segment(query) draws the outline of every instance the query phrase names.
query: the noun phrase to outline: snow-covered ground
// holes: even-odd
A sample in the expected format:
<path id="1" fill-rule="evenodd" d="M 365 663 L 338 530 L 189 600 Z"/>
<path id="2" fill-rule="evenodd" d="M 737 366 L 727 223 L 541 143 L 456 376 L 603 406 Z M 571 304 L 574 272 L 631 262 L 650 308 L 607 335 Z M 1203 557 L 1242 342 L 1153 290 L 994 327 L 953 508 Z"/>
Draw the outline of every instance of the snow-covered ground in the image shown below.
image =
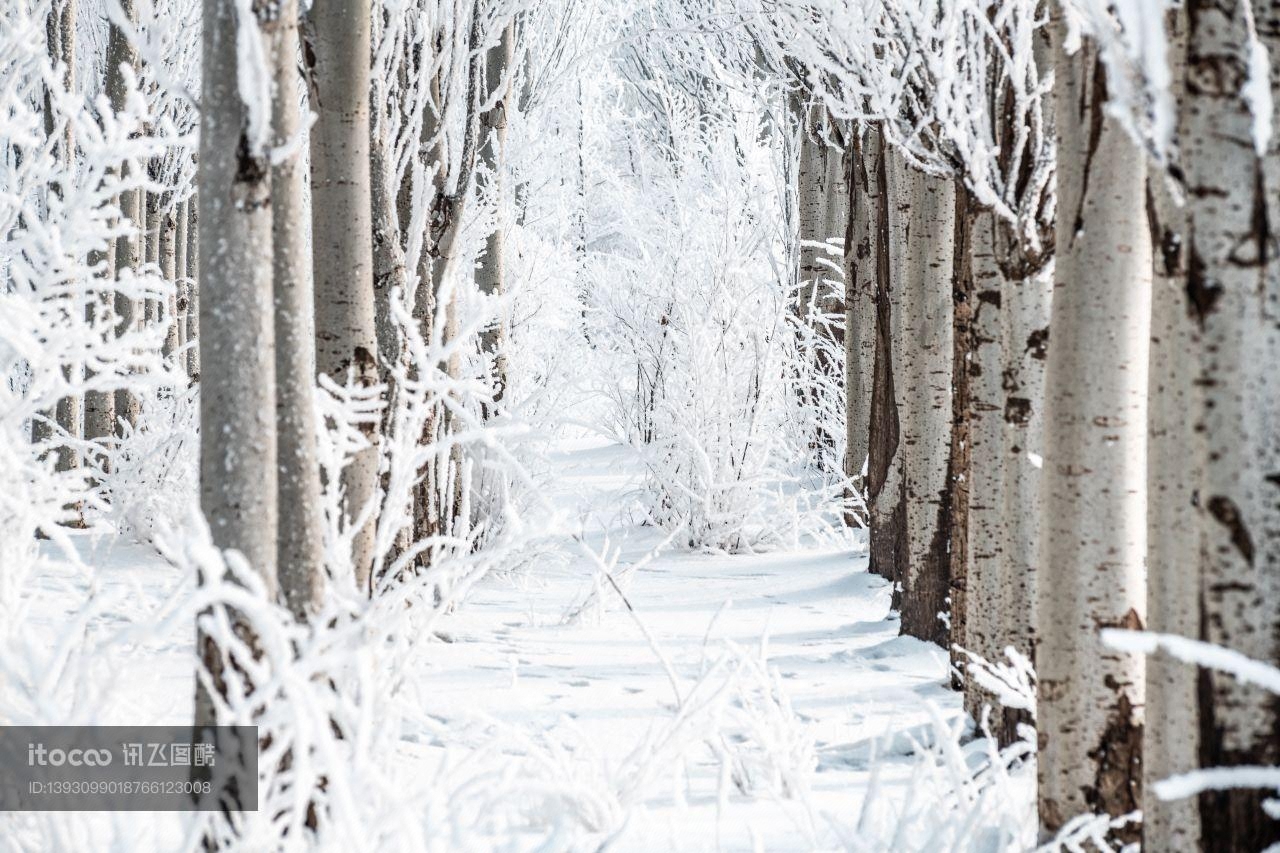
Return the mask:
<path id="1" fill-rule="evenodd" d="M 947 661 L 941 649 L 898 634 L 897 618 L 889 613 L 890 588 L 884 580 L 867 572 L 864 551 L 815 551 L 738 557 L 665 551 L 646 561 L 664 537 L 650 528 L 627 525 L 625 508 L 635 468 L 625 447 L 587 446 L 555 454 L 560 502 L 576 501 L 587 524 L 586 545 L 599 554 L 607 544 L 621 552 L 611 572 L 636 612 L 633 616 L 614 594 L 597 593 L 597 567 L 568 540 L 559 554 L 521 583 L 491 577 L 443 626 L 450 648 L 434 658 L 431 676 L 421 684 L 424 707 L 450 725 L 487 717 L 531 731 L 568 726 L 606 763 L 621 766 L 649 733 L 670 721 L 677 699 L 658 652 L 667 658 L 684 693 L 731 642 L 749 659 L 758 660 L 763 646 L 776 690 L 791 704 L 792 717 L 771 719 L 760 709 L 758 723 L 793 730 L 768 733 L 778 738 L 812 739 L 812 752 L 794 756 L 817 772 L 803 776 L 817 822 L 826 811 L 850 823 L 856 818 L 871 751 L 887 733 L 925 725 L 927 701 L 951 717 L 960 712 L 958 695 L 946 689 Z M 767 781 L 748 798 L 731 781 L 721 800 L 720 763 L 710 749 L 691 750 L 686 768 L 654 783 L 617 841 L 622 850 L 749 848 L 756 839 L 770 849 L 809 846 L 809 817 L 802 801 L 769 796 Z M 741 731 L 727 719 L 730 738 L 769 736 Z M 888 746 L 906 751 L 906 740 Z"/>
<path id="2" fill-rule="evenodd" d="M 912 806 L 913 788 L 923 783 L 912 744 L 930 743 L 931 719 L 958 720 L 960 696 L 947 688 L 948 664 L 942 649 L 899 635 L 887 582 L 867 572 L 863 549 L 802 551 L 744 556 L 690 553 L 664 543 L 664 534 L 633 520 L 639 464 L 629 448 L 595 442 L 564 443 L 552 455 L 552 501 L 582 522 L 581 530 L 545 541 L 533 561 L 516 572 L 495 572 L 474 588 L 465 603 L 434 626 L 436 634 L 400 697 L 423 712 L 402 730 L 400 765 L 417 784 L 450 766 L 496 760 L 546 790 L 513 836 L 544 839 L 548 849 L 581 849 L 610 841 L 613 850 L 810 849 L 836 844 L 860 825 L 878 824 L 877 838 Z M 137 688 L 109 693 L 115 705 L 96 714 L 96 722 L 177 723 L 191 718 L 191 630 L 176 624 L 170 637 L 121 654 L 111 679 Z M 176 572 L 149 548 L 86 535 L 78 542 L 100 595 L 88 631 L 111 630 L 154 605 L 178 583 Z M 86 578 L 57 565 L 40 577 L 35 620 L 54 641 L 76 622 L 73 589 Z M 864 814 L 864 799 L 873 779 L 876 797 Z M 899 849 L 878 842 L 867 849 Z"/>

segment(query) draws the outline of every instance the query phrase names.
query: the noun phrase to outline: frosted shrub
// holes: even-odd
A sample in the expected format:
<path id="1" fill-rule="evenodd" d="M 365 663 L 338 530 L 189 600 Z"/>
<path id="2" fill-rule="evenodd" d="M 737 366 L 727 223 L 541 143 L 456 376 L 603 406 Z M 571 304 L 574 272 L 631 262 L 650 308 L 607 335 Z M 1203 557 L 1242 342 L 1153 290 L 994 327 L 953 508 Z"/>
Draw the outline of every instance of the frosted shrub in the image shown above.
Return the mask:
<path id="1" fill-rule="evenodd" d="M 760 140 L 769 132 L 763 116 L 741 104 L 727 104 L 725 115 L 699 113 L 676 86 L 657 78 L 641 93 L 657 114 L 645 117 L 667 133 L 680 166 L 650 151 L 630 152 L 640 180 L 611 187 L 625 220 L 608 244 L 589 257 L 591 343 L 604 367 L 603 390 L 610 403 L 609 421 L 618 435 L 639 451 L 645 470 L 643 493 L 651 521 L 670 530 L 683 525 L 688 547 L 740 551 L 776 546 L 823 527 L 822 518 L 834 515 L 844 484 L 822 482 L 814 440 L 819 427 L 842 443 L 828 450 L 836 460 L 843 454 L 843 414 L 835 407 L 815 413 L 795 390 L 814 374 L 816 357 L 797 325 L 783 222 L 774 211 L 780 211 L 781 157 Z M 825 353 L 832 376 L 843 374 L 843 351 L 831 346 Z M 639 194 L 665 199 L 661 211 L 644 210 Z M 801 485 L 818 493 L 812 501 L 798 497 Z"/>
<path id="2" fill-rule="evenodd" d="M 151 542 L 161 529 L 176 529 L 186 522 L 189 510 L 198 500 L 199 479 L 198 460 L 198 432 L 199 398 L 198 385 L 173 387 L 153 389 L 142 396 L 143 421 L 140 429 L 127 428 L 117 450 L 111 454 L 111 465 L 108 472 L 99 474 L 99 491 L 107 505 L 102 517 L 120 534 L 141 541 Z M 174 379 L 185 379 L 185 374 L 175 370 Z"/>

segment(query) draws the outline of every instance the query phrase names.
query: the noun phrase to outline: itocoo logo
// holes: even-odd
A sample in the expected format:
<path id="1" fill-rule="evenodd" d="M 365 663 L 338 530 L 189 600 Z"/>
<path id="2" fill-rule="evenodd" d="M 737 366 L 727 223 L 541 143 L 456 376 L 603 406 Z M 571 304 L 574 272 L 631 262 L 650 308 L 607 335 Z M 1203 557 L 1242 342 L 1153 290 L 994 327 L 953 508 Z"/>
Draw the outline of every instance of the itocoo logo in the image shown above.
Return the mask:
<path id="1" fill-rule="evenodd" d="M 107 749 L 82 749 L 76 748 L 65 750 L 57 748 L 50 750 L 41 744 L 29 744 L 28 756 L 30 766 L 108 766 L 112 761 L 112 752 Z"/>

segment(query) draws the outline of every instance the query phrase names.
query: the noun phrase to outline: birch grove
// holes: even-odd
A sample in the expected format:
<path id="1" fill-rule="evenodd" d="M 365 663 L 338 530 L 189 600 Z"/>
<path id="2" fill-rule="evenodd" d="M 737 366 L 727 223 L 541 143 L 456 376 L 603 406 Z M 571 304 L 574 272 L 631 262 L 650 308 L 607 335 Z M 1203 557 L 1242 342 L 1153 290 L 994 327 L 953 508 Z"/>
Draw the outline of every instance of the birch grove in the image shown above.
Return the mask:
<path id="1" fill-rule="evenodd" d="M 455 849 L 717 849 L 1265 851 L 1280 843 L 1280 258 L 1280 10 L 1247 0 L 340 0 L 10 0 L 0 12 L 0 626 L 0 724 L 256 726 L 256 788 L 225 788 L 216 807 L 104 821 L 96 808 L 13 808 L 0 815 L 16 849 L 436 850 Z"/>

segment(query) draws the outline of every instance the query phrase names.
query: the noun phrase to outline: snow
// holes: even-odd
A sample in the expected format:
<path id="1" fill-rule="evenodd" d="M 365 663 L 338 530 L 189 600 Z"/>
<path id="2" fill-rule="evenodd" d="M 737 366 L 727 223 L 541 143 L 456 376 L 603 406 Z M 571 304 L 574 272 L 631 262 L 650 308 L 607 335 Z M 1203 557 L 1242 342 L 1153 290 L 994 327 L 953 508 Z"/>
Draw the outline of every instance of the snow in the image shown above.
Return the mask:
<path id="1" fill-rule="evenodd" d="M 879 786 L 901 797 L 918 745 L 934 741 L 933 714 L 953 725 L 962 713 L 942 649 L 899 635 L 887 582 L 867 573 L 864 550 L 810 549 L 745 557 L 666 550 L 645 561 L 665 536 L 632 520 L 641 463 L 634 450 L 593 440 L 564 442 L 551 455 L 553 501 L 559 510 L 582 521 L 579 529 L 556 534 L 541 550 L 536 564 L 516 573 L 496 572 L 475 588 L 468 601 L 435 625 L 436 638 L 402 692 L 423 713 L 400 732 L 402 766 L 420 778 L 454 761 L 460 749 L 474 761 L 488 749 L 528 758 L 531 744 L 559 744 L 587 780 L 615 788 L 596 824 L 613 832 L 613 849 L 809 849 L 827 835 L 824 818 L 848 824 L 865 797 L 874 765 Z M 92 577 L 54 558 L 35 581 L 33 625 L 52 643 L 75 615 L 76 589 L 92 583 L 97 605 L 88 632 L 110 632 L 151 611 L 185 581 L 151 549 L 100 533 L 73 537 Z M 164 640 L 130 650 L 110 678 L 132 686 L 125 700 L 97 708 L 95 722 L 181 723 L 191 719 L 193 632 L 182 623 Z M 706 682 L 732 699 L 692 726 L 699 731 L 642 773 L 635 771 L 652 751 L 654 733 L 671 724 L 677 699 L 654 647 L 670 662 L 684 704 L 694 706 Z M 583 549 L 604 553 L 607 545 L 618 553 L 609 570 L 635 611 L 635 616 L 598 582 L 597 565 Z M 716 665 L 727 653 L 760 682 L 716 678 Z M 737 784 L 713 749 L 708 731 L 736 751 Z M 772 755 L 748 755 L 751 742 L 769 743 Z"/>

